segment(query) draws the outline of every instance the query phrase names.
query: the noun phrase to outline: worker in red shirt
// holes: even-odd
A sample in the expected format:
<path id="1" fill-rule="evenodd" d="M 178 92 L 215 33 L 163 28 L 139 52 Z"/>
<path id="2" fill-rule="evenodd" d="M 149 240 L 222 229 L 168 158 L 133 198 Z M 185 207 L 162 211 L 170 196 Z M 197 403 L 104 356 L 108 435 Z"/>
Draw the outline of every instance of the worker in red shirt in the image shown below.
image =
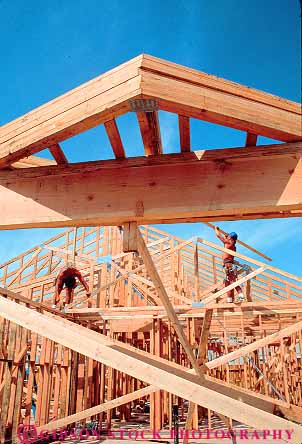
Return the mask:
<path id="1" fill-rule="evenodd" d="M 225 279 L 224 281 L 225 287 L 237 281 L 238 276 L 237 272 L 237 268 L 234 264 L 234 256 L 229 253 L 224 252 L 222 257 L 223 261 L 223 265 L 225 273 Z M 235 252 L 236 250 L 236 242 L 238 237 L 236 233 L 234 232 L 224 235 L 220 232 L 219 227 L 215 227 L 215 231 L 216 235 L 223 243 L 224 247 Z M 239 285 L 235 288 L 237 293 L 237 297 L 235 302 L 240 303 L 244 301 L 244 296 L 241 288 Z M 231 303 L 234 302 L 234 288 L 227 293 L 227 302 Z"/>
<path id="2" fill-rule="evenodd" d="M 77 280 L 82 284 L 86 291 L 87 297 L 90 297 L 90 293 L 89 288 L 87 283 L 80 272 L 75 266 L 73 262 L 68 262 L 65 267 L 61 269 L 56 279 L 55 284 L 55 292 L 53 300 L 53 308 L 55 308 L 60 301 L 60 295 L 65 285 L 66 290 L 66 294 L 64 306 L 69 304 L 73 302 L 74 290 L 77 286 Z"/>

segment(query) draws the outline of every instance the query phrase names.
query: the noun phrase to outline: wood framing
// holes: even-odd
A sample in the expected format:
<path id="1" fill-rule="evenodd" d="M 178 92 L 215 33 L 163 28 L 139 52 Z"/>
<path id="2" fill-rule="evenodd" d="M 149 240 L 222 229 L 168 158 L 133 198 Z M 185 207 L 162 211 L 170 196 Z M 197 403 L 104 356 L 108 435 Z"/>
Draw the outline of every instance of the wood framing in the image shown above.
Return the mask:
<path id="1" fill-rule="evenodd" d="M 5 167 L 48 146 L 52 146 L 68 138 L 99 124 L 111 121 L 130 110 L 129 100 L 137 98 L 155 99 L 160 109 L 176 113 L 184 117 L 192 117 L 228 126 L 257 135 L 261 135 L 287 142 L 302 140 L 301 117 L 301 107 L 296 103 L 222 79 L 182 66 L 146 55 L 141 55 L 125 63 L 57 98 L 20 118 L 1 127 L 0 132 L 0 166 Z M 157 154 L 161 151 L 158 136 L 158 130 L 154 131 L 158 125 L 147 123 L 148 116 L 139 119 L 148 134 L 144 139 L 146 152 Z M 147 142 L 152 131 L 156 138 L 156 144 Z M 182 149 L 188 150 L 188 141 L 182 145 Z"/>
<path id="2" fill-rule="evenodd" d="M 131 353 L 112 347 L 113 341 L 97 333 L 87 330 L 68 321 L 64 321 L 43 315 L 21 306 L 0 296 L 0 313 L 2 317 L 42 335 L 89 357 L 139 378 L 159 388 L 168 390 L 177 395 L 242 422 L 253 427 L 264 428 L 269 424 L 275 429 L 293 429 L 292 443 L 299 443 L 302 430 L 300 426 L 245 404 L 244 411 L 240 402 L 200 385 L 198 377 L 191 376 L 184 370 L 174 368 L 174 372 L 168 371 L 169 365 L 150 358 L 146 362 L 141 353 L 139 359 L 135 358 Z"/>
<path id="3" fill-rule="evenodd" d="M 4 172 L 0 174 L 1 221 L 0 228 L 14 228 L 104 224 L 120 225 L 129 220 L 145 223 L 230 219 L 243 219 L 300 216 L 302 211 L 302 189 L 299 185 L 302 172 L 302 142 L 292 144 L 240 149 L 214 150 L 174 155 L 158 156 L 70 165 L 66 168 L 62 165 Z M 82 186 L 82 180 L 85 175 L 85 187 Z M 181 176 L 182 187 L 178 187 Z M 250 186 L 251 179 L 256 186 Z M 269 176 L 270 186 L 266 185 Z"/>
<path id="4" fill-rule="evenodd" d="M 67 425 L 76 420 L 84 424 L 91 416 L 110 427 L 112 416 L 117 410 L 121 418 L 133 420 L 140 404 L 137 399 L 140 393 L 145 395 L 140 402 L 150 398 L 151 407 L 150 426 L 160 428 L 168 425 L 174 396 L 181 396 L 178 401 L 189 421 L 191 414 L 179 392 L 171 393 L 168 387 L 153 385 L 154 380 L 145 380 L 143 366 L 153 364 L 159 373 L 185 375 L 193 382 L 210 391 L 218 405 L 226 399 L 241 402 L 241 409 L 251 406 L 256 409 L 259 418 L 265 414 L 282 413 L 288 420 L 302 422 L 302 393 L 298 384 L 300 360 L 297 346 L 302 343 L 301 309 L 302 291 L 301 279 L 271 266 L 257 275 L 252 273 L 259 270 L 249 267 L 240 270 L 250 282 L 249 293 L 251 301 L 238 305 L 215 301 L 215 292 L 208 308 L 196 306 L 196 293 L 213 292 L 223 274 L 220 246 L 212 243 L 205 246 L 193 238 L 186 241 L 152 227 L 142 226 L 140 230 L 144 239 L 139 241 L 141 256 L 136 253 L 123 253 L 123 242 L 128 243 L 127 234 L 116 227 L 98 227 L 71 229 L 63 232 L 0 266 L 0 286 L 9 286 L 13 291 L 1 288 L 1 294 L 18 303 L 16 310 L 31 307 L 17 319 L 28 319 L 32 327 L 34 318 L 38 323 L 39 333 L 19 327 L 0 316 L 0 419 L 4 425 L 3 432 L 6 439 L 15 434 L 20 421 L 26 424 L 35 422 L 39 430 L 51 423 L 51 427 Z M 78 306 L 63 313 L 51 308 L 54 277 L 67 252 L 74 255 L 83 275 L 88 280 L 91 293 L 90 303 L 78 289 L 73 304 Z M 83 353 L 88 339 L 97 342 L 90 350 L 97 351 L 100 343 L 110 354 L 112 349 L 119 351 L 119 366 L 115 368 Z M 190 363 L 186 352 L 192 348 L 195 357 L 199 347 L 200 360 L 191 359 L 192 364 L 202 365 L 202 359 L 212 359 L 200 368 L 200 373 L 208 372 L 199 381 L 194 370 L 188 370 Z M 215 411 L 213 404 L 204 404 L 210 410 L 194 409 L 194 428 L 198 427 L 205 414 L 211 420 L 211 412 Z M 57 343 L 54 337 L 45 337 L 46 318 L 50 319 L 52 331 L 71 342 Z M 182 345 L 169 318 L 178 324 Z M 224 411 L 219 408 L 218 414 L 230 426 Z M 74 350 L 68 347 L 76 345 L 84 348 Z M 144 382 L 151 384 L 141 392 Z M 98 263 L 104 254 L 107 262 Z M 33 419 L 33 402 L 36 408 L 36 415 Z M 30 370 L 28 376 L 24 376 L 25 368 Z M 135 368 L 135 373 L 127 374 L 128 370 Z M 35 375 L 38 371 L 39 378 L 35 384 Z M 59 322 L 54 329 L 53 319 Z M 162 306 L 161 298 L 167 307 Z M 10 313 L 16 315 L 15 309 Z"/>

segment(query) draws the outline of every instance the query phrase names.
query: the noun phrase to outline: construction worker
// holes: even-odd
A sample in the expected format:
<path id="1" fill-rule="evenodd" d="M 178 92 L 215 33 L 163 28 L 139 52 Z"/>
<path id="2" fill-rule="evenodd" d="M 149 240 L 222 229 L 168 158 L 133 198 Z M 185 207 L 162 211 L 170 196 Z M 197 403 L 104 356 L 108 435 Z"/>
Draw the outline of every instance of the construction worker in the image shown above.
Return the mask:
<path id="1" fill-rule="evenodd" d="M 53 300 L 53 308 L 55 308 L 60 301 L 60 295 L 65 285 L 66 293 L 65 302 L 63 305 L 67 305 L 73 302 L 74 290 L 77 286 L 77 278 L 85 289 L 87 297 L 90 297 L 90 293 L 89 288 L 87 283 L 73 262 L 67 262 L 66 266 L 61 269 L 56 279 L 55 284 L 55 292 Z"/>
<path id="2" fill-rule="evenodd" d="M 237 281 L 238 274 L 237 273 L 237 268 L 234 264 L 234 256 L 230 254 L 225 252 L 222 257 L 223 261 L 223 265 L 225 273 L 225 278 L 224 283 L 226 287 L 233 283 Z M 223 235 L 218 227 L 215 227 L 215 231 L 216 235 L 221 242 L 223 242 L 225 248 L 230 249 L 228 250 L 236 251 L 236 243 L 238 236 L 235 232 Z M 237 295 L 236 301 L 234 301 L 234 289 L 228 291 L 227 296 L 227 302 L 231 303 L 235 302 L 240 303 L 244 301 L 244 296 L 241 287 L 237 285 L 236 289 Z"/>

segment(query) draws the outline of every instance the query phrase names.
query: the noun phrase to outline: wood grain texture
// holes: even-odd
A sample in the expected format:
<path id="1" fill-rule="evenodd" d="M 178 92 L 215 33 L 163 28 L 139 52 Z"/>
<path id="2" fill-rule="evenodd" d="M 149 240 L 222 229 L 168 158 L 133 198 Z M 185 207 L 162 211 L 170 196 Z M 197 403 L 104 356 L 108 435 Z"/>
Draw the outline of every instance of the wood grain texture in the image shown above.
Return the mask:
<path id="1" fill-rule="evenodd" d="M 140 223 L 161 223 L 167 221 L 186 221 L 232 219 L 244 219 L 299 216 L 302 209 L 302 189 L 300 185 L 302 172 L 301 143 L 259 148 L 250 148 L 223 150 L 213 150 L 197 153 L 188 153 L 88 163 L 10 171 L 0 173 L 0 209 L 2 215 L 0 225 L 1 229 L 10 228 L 100 225 L 121 225 L 127 221 L 136 221 Z"/>

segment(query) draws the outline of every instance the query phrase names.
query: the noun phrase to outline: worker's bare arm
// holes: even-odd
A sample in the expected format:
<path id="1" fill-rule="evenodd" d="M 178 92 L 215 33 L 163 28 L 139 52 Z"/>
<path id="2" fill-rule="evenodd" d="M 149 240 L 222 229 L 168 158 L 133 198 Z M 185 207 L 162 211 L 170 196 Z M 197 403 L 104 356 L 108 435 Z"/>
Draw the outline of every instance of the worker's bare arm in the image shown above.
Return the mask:
<path id="1" fill-rule="evenodd" d="M 80 282 L 84 287 L 87 294 L 91 294 L 90 293 L 89 287 L 87 283 L 80 272 L 77 270 L 76 276 Z"/>
<path id="2" fill-rule="evenodd" d="M 215 227 L 215 233 L 219 240 L 224 243 L 226 242 L 225 236 L 221 233 L 219 228 L 217 227 Z"/>

